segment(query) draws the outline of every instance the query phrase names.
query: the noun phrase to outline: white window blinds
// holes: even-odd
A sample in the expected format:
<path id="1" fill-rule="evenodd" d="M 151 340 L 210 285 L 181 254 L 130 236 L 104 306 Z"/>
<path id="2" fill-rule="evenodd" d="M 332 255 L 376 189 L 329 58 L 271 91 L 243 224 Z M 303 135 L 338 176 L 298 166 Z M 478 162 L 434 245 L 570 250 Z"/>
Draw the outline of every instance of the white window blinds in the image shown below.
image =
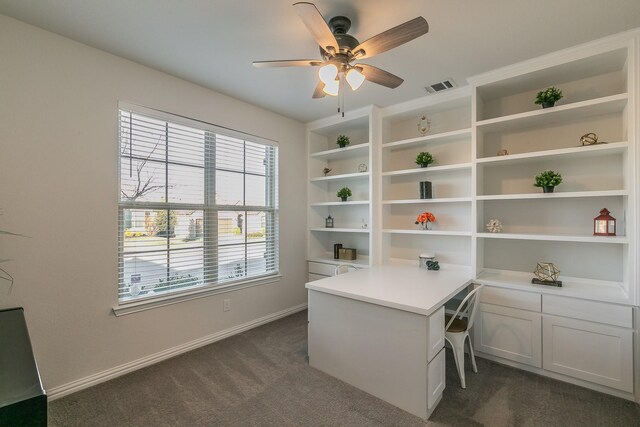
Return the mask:
<path id="1" fill-rule="evenodd" d="M 278 273 L 278 158 L 277 147 L 240 133 L 140 107 L 142 113 L 138 109 L 121 108 L 119 113 L 120 165 L 119 242 L 119 300 L 123 302 L 208 286 L 221 286 Z"/>

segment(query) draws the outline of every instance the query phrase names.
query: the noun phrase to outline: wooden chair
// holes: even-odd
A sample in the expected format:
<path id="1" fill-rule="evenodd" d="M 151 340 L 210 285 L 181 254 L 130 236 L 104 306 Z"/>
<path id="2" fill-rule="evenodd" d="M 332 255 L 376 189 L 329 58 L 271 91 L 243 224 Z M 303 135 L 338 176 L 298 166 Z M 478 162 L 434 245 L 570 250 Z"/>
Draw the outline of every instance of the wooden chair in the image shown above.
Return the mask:
<path id="1" fill-rule="evenodd" d="M 479 285 L 465 297 L 458 307 L 453 316 L 446 315 L 445 318 L 446 325 L 445 330 L 445 339 L 449 342 L 452 347 L 456 365 L 459 375 L 462 389 L 466 389 L 464 365 L 464 358 L 465 354 L 464 349 L 465 341 L 469 338 L 469 351 L 474 374 L 478 372 L 472 346 L 470 339 L 469 334 L 474 322 L 481 292 L 484 285 Z"/>

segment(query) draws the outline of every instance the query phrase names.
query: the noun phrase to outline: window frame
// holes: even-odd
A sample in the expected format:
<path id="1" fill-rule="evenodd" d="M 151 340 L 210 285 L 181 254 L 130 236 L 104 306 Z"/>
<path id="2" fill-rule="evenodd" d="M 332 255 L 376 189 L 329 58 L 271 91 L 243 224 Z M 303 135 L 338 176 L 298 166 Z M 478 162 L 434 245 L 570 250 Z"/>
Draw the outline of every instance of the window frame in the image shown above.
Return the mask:
<path id="1" fill-rule="evenodd" d="M 113 307 L 114 315 L 122 315 L 192 299 L 278 281 L 280 277 L 279 240 L 279 155 L 277 142 L 203 121 L 126 102 L 119 101 L 117 110 L 118 178 L 117 198 L 118 220 L 118 268 L 117 305 Z M 271 166 L 274 170 L 272 175 L 265 173 L 265 178 L 273 177 L 269 193 L 265 195 L 265 206 L 239 205 L 217 205 L 215 198 L 215 176 L 217 169 L 215 156 L 205 154 L 204 169 L 204 199 L 202 203 L 158 202 L 143 202 L 122 200 L 121 193 L 122 154 L 121 143 L 121 111 L 129 111 L 133 113 L 174 124 L 196 128 L 206 133 L 239 139 L 244 142 L 243 166 L 243 192 L 246 192 L 246 176 L 253 174 L 246 170 L 246 143 L 275 147 L 275 155 Z M 215 260 L 216 281 L 202 277 L 204 282 L 196 287 L 169 290 L 153 295 L 122 300 L 120 296 L 120 287 L 123 282 L 124 268 L 120 266 L 124 261 L 124 213 L 126 209 L 201 210 L 205 221 L 210 221 L 211 226 L 203 228 L 203 265 L 209 260 Z M 247 277 L 246 267 L 244 276 L 235 280 L 220 280 L 220 264 L 217 256 L 220 245 L 218 233 L 218 215 L 219 211 L 264 212 L 266 216 L 272 218 L 271 238 L 265 237 L 265 245 L 272 245 L 273 270 L 260 274 Z M 205 150 L 215 150 L 215 141 L 210 145 L 205 142 Z M 245 232 L 244 243 L 237 243 L 244 246 L 246 255 L 248 244 Z M 213 164 L 208 163 L 212 158 Z"/>

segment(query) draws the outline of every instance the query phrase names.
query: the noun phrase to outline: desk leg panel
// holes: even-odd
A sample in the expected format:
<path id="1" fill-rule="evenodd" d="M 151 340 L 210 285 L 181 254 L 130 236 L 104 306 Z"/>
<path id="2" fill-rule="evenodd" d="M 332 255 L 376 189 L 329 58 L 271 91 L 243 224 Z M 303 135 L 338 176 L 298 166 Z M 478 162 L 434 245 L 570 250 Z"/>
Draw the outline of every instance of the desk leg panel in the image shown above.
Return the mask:
<path id="1" fill-rule="evenodd" d="M 309 361 L 310 365 L 424 419 L 432 412 L 427 409 L 428 320 L 426 316 L 315 291 L 309 289 L 308 310 L 309 321 L 308 334 Z"/>

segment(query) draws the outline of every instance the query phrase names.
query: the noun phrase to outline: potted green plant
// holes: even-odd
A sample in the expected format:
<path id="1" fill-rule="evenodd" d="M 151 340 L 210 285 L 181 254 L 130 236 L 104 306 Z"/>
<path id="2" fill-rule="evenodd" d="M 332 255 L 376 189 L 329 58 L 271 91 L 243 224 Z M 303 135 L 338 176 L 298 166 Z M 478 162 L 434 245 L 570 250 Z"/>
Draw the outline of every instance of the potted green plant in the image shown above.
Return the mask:
<path id="1" fill-rule="evenodd" d="M 350 144 L 350 140 L 348 136 L 344 135 L 339 135 L 337 138 L 336 142 L 339 147 L 342 148 Z"/>
<path id="2" fill-rule="evenodd" d="M 419 165 L 421 167 L 426 167 L 430 164 L 434 162 L 434 159 L 431 153 L 427 152 L 420 152 L 416 157 L 415 163 Z"/>
<path id="3" fill-rule="evenodd" d="M 553 107 L 555 103 L 563 97 L 562 91 L 554 86 L 550 87 L 537 93 L 535 103 L 536 104 L 542 105 L 543 108 Z"/>
<path id="4" fill-rule="evenodd" d="M 341 198 L 342 202 L 347 201 L 347 198 L 351 196 L 352 196 L 352 194 L 351 190 L 347 187 L 342 187 L 337 193 L 337 197 Z"/>
<path id="5" fill-rule="evenodd" d="M 554 191 L 554 187 L 562 183 L 562 178 L 561 174 L 554 171 L 548 170 L 550 171 L 544 171 L 539 174 L 535 177 L 535 181 L 534 186 L 538 187 L 542 187 L 544 193 L 551 193 Z"/>

